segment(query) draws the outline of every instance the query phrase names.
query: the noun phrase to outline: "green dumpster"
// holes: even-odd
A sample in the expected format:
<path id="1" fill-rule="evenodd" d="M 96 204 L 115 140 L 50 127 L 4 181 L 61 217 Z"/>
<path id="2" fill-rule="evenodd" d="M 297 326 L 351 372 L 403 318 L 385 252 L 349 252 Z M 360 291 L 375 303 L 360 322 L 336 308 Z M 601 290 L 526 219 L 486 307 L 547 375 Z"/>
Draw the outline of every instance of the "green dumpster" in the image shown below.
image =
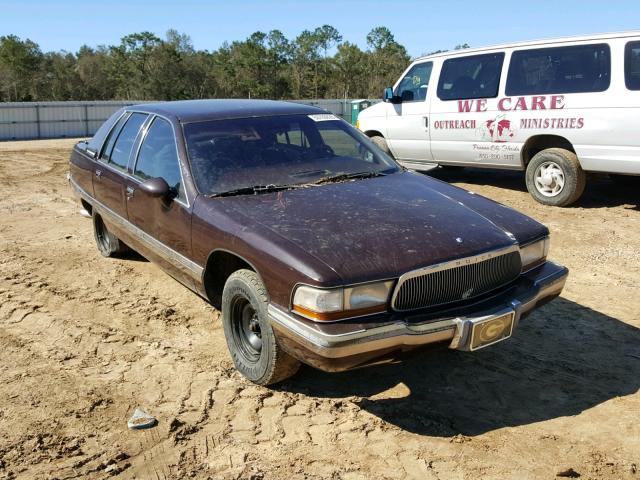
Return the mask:
<path id="1" fill-rule="evenodd" d="M 354 126 L 356 124 L 359 113 L 363 110 L 371 106 L 371 102 L 367 100 L 361 99 L 351 101 L 351 122 Z"/>

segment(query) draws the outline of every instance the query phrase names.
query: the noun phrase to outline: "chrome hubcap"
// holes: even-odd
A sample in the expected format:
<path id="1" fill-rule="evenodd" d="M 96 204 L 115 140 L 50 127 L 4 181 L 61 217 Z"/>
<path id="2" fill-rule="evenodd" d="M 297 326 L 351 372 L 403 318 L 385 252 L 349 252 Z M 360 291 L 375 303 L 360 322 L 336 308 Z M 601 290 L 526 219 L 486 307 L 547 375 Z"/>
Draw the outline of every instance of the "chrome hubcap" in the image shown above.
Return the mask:
<path id="1" fill-rule="evenodd" d="M 547 197 L 553 197 L 559 194 L 563 190 L 565 183 L 565 178 L 564 173 L 560 166 L 554 162 L 549 161 L 541 164 L 536 170 L 534 178 L 536 189 L 543 195 Z"/>

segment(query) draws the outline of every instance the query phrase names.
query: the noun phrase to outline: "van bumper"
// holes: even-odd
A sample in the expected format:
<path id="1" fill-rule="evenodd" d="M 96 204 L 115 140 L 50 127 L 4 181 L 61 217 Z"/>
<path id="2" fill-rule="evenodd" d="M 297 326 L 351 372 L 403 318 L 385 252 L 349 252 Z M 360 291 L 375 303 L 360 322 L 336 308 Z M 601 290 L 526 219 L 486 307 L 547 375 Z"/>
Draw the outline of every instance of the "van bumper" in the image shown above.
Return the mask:
<path id="1" fill-rule="evenodd" d="M 561 293 L 568 275 L 568 268 L 548 262 L 522 275 L 512 286 L 498 294 L 466 306 L 439 312 L 412 313 L 408 312 L 382 314 L 330 323 L 314 322 L 287 311 L 272 304 L 267 308 L 271 324 L 277 335 L 278 342 L 285 351 L 303 362 L 325 371 L 342 371 L 393 358 L 400 352 L 431 344 L 441 344 L 457 350 L 471 351 L 510 337 L 522 319 L 534 309 L 554 299 Z M 505 317 L 512 318 L 512 328 L 508 333 L 494 342 L 479 346 L 471 339 L 474 325 Z"/>

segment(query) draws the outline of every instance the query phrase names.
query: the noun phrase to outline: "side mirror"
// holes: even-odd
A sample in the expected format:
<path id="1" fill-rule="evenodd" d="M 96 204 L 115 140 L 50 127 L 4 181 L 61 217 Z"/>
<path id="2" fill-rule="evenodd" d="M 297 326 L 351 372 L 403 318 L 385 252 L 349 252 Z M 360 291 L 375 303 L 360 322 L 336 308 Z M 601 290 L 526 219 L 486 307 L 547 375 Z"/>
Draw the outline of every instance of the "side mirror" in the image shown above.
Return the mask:
<path id="1" fill-rule="evenodd" d="M 163 178 L 152 178 L 147 180 L 140 184 L 139 188 L 149 196 L 155 198 L 167 198 L 172 190 L 167 183 Z"/>
<path id="2" fill-rule="evenodd" d="M 392 87 L 388 87 L 384 89 L 383 98 L 384 101 L 396 104 L 402 103 L 402 98 L 398 96 L 394 95 L 393 89 Z"/>

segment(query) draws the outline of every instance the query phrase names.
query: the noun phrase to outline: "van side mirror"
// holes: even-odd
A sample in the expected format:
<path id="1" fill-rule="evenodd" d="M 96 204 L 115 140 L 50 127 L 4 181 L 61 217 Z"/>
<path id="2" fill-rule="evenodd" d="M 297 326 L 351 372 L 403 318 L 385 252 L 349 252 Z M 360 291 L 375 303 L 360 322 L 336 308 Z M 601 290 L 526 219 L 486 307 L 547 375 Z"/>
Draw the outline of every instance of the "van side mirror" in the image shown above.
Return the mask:
<path id="1" fill-rule="evenodd" d="M 402 103 L 402 98 L 398 96 L 394 95 L 393 89 L 392 87 L 388 87 L 384 89 L 383 98 L 384 102 L 390 102 L 394 104 L 397 104 Z"/>
<path id="2" fill-rule="evenodd" d="M 140 184 L 139 188 L 149 196 L 155 198 L 167 198 L 171 192 L 171 189 L 167 183 L 163 178 L 152 178 L 148 179 Z"/>

